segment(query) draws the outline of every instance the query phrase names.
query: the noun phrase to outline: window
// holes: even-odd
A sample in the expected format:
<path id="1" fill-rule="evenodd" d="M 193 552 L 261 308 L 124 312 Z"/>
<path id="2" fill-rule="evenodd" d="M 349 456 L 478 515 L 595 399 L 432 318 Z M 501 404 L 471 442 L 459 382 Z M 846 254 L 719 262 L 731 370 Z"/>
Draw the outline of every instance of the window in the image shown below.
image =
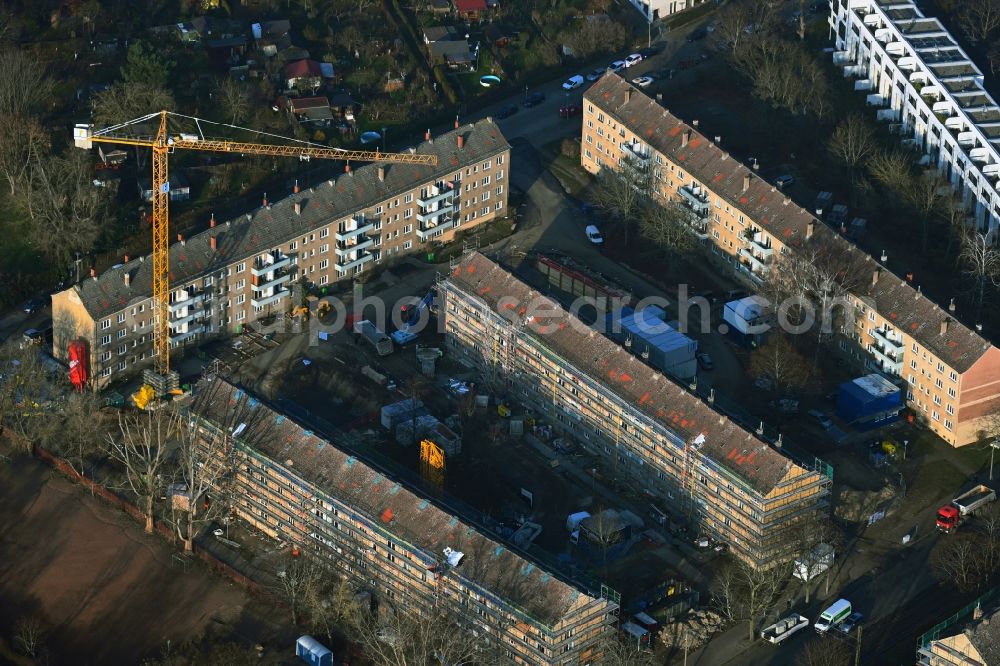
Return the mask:
<path id="1" fill-rule="evenodd" d="M 101 339 L 101 344 L 104 345 L 110 344 L 111 340 L 111 336 L 109 335 L 104 335 Z"/>
<path id="2" fill-rule="evenodd" d="M 955 382 L 956 382 L 958 377 L 956 372 L 952 371 L 949 376 L 950 381 Z"/>
<path id="3" fill-rule="evenodd" d="M 945 428 L 950 431 L 953 429 L 953 424 L 951 420 L 946 419 L 944 422 Z"/>
<path id="4" fill-rule="evenodd" d="M 320 253 L 324 253 L 328 252 L 329 248 L 329 244 L 325 244 L 320 246 Z"/>
<path id="5" fill-rule="evenodd" d="M 321 239 L 326 238 L 329 236 L 329 228 L 325 228 L 320 231 L 320 237 Z"/>
<path id="6" fill-rule="evenodd" d="M 107 329 L 111 327 L 111 319 L 107 319 L 101 322 L 101 329 L 103 330 Z"/>
<path id="7" fill-rule="evenodd" d="M 101 377 L 108 377 L 111 375 L 112 371 L 111 367 L 107 367 L 103 369 L 102 368 L 101 374 L 100 372 Z"/>
<path id="8" fill-rule="evenodd" d="M 242 295 L 239 295 L 236 301 L 236 304 L 239 305 L 243 304 L 245 301 L 245 294 L 240 294 Z"/>
<path id="9" fill-rule="evenodd" d="M 109 350 L 108 352 L 104 352 L 100 355 L 99 360 L 103 362 L 109 361 L 111 358 L 111 353 Z"/>
<path id="10" fill-rule="evenodd" d="M 237 282 L 236 287 L 237 290 L 243 290 L 245 287 L 245 280 L 241 280 Z"/>
<path id="11" fill-rule="evenodd" d="M 124 338 L 127 334 L 127 330 L 125 329 L 120 329 L 117 333 L 117 338 L 119 339 Z"/>
<path id="12" fill-rule="evenodd" d="M 117 371 L 123 371 L 126 369 L 127 365 L 126 361 L 122 361 L 118 363 L 117 367 Z"/>
<path id="13" fill-rule="evenodd" d="M 120 355 L 124 355 L 127 351 L 127 344 L 123 344 L 118 347 L 118 354 Z"/>
<path id="14" fill-rule="evenodd" d="M 482 200 L 485 201 L 489 199 L 491 194 L 490 191 L 485 191 L 482 195 Z"/>
<path id="15" fill-rule="evenodd" d="M 910 363 L 910 367 L 913 369 L 916 369 L 917 367 L 917 362 L 914 358 Z"/>
<path id="16" fill-rule="evenodd" d="M 499 181 L 503 179 L 504 173 L 503 171 L 499 171 L 496 175 L 496 181 Z"/>
<path id="17" fill-rule="evenodd" d="M 327 275 L 323 275 L 320 277 L 319 284 L 321 285 L 325 285 L 327 284 L 329 280 L 329 276 Z"/>
<path id="18" fill-rule="evenodd" d="M 289 250 L 290 252 L 296 250 L 297 246 L 297 242 L 292 240 L 289 244 Z"/>
<path id="19" fill-rule="evenodd" d="M 375 215 L 381 215 L 383 212 L 383 208 L 380 204 L 380 206 L 376 206 L 374 212 Z"/>
<path id="20" fill-rule="evenodd" d="M 412 241 L 408 240 L 403 243 L 403 248 L 404 250 L 408 250 L 412 248 Z"/>
<path id="21" fill-rule="evenodd" d="M 951 398 L 955 398 L 956 396 L 956 392 L 954 388 L 949 387 L 948 392 L 949 397 Z"/>
<path id="22" fill-rule="evenodd" d="M 403 203 L 406 204 L 411 203 L 413 200 L 413 195 L 412 193 L 410 194 L 406 194 L 403 199 Z"/>
<path id="23" fill-rule="evenodd" d="M 495 210 L 500 210 L 502 207 L 503 203 L 502 201 L 498 201 L 495 205 Z"/>
<path id="24" fill-rule="evenodd" d="M 954 415 L 954 407 L 951 403 L 946 406 L 946 413 L 950 415 Z"/>
<path id="25" fill-rule="evenodd" d="M 246 311 L 242 310 L 237 313 L 236 317 L 236 321 L 240 321 L 244 319 L 245 319 L 245 312 Z"/>
<path id="26" fill-rule="evenodd" d="M 938 373 L 943 373 L 945 368 L 944 364 L 939 362 L 936 368 Z"/>
<path id="27" fill-rule="evenodd" d="M 490 176 L 486 175 L 483 179 L 482 183 L 484 186 L 489 185 L 491 181 Z"/>
<path id="28" fill-rule="evenodd" d="M 320 270 L 324 270 L 328 268 L 329 264 L 329 260 L 325 259 L 324 259 L 320 261 L 320 265 L 319 266 Z"/>
<path id="29" fill-rule="evenodd" d="M 239 273 L 244 272 L 246 268 L 246 264 L 245 262 L 237 265 L 236 272 Z"/>

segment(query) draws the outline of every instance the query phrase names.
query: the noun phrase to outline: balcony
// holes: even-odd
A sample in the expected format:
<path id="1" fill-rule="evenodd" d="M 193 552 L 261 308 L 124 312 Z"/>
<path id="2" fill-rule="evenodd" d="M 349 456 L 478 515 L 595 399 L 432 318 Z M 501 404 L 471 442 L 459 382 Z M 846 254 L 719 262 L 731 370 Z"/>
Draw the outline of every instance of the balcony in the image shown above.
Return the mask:
<path id="1" fill-rule="evenodd" d="M 677 189 L 678 194 L 691 210 L 698 216 L 703 219 L 708 217 L 710 206 L 709 197 L 700 186 L 694 185 L 685 185 Z"/>
<path id="2" fill-rule="evenodd" d="M 886 373 L 898 376 L 902 370 L 902 365 L 901 354 L 898 355 L 890 348 L 880 344 L 873 344 L 868 347 L 868 351 L 872 354 L 874 358 L 878 363 L 881 370 Z"/>
<path id="3" fill-rule="evenodd" d="M 358 220 L 352 218 L 350 222 L 347 226 L 351 226 L 353 228 L 346 228 L 342 231 L 338 231 L 334 234 L 335 238 L 338 242 L 348 241 L 362 234 L 364 234 L 374 229 L 374 222 L 368 222 L 364 221 L 358 222 Z"/>
<path id="4" fill-rule="evenodd" d="M 284 271 L 277 271 L 272 274 L 261 277 L 253 276 L 250 282 L 256 291 L 261 291 L 279 286 L 290 281 L 291 277 L 291 273 Z"/>
<path id="5" fill-rule="evenodd" d="M 428 194 L 426 198 L 418 197 L 417 202 L 418 206 L 423 207 L 431 206 L 443 200 L 453 197 L 456 191 L 455 187 L 444 184 L 428 188 Z"/>
<path id="6" fill-rule="evenodd" d="M 773 257 L 773 249 L 768 238 L 761 231 L 757 231 L 749 235 L 745 235 L 745 240 L 747 247 L 757 259 L 766 263 Z"/>
<path id="7" fill-rule="evenodd" d="M 422 223 L 435 221 L 443 215 L 447 214 L 449 215 L 454 212 L 454 205 L 449 204 L 430 211 L 418 212 L 416 215 L 417 220 Z"/>
<path id="8" fill-rule="evenodd" d="M 451 219 L 443 221 L 435 225 L 425 226 L 422 225 L 416 229 L 416 234 L 419 239 L 423 241 L 433 238 L 442 234 L 446 231 L 454 227 L 454 220 Z"/>
<path id="9" fill-rule="evenodd" d="M 374 239 L 370 237 L 366 237 L 355 243 L 337 243 L 334 249 L 337 256 L 342 258 L 350 255 L 351 253 L 363 250 L 374 245 Z"/>
<path id="10" fill-rule="evenodd" d="M 178 327 L 202 317 L 206 314 L 205 310 L 198 309 L 169 320 L 169 325 L 171 328 Z"/>
<path id="11" fill-rule="evenodd" d="M 338 272 L 342 274 L 357 267 L 372 261 L 374 255 L 364 252 L 354 258 L 347 257 L 342 261 L 338 262 L 335 266 Z"/>
<path id="12" fill-rule="evenodd" d="M 288 289 L 282 287 L 277 289 L 264 291 L 254 291 L 254 295 L 251 299 L 251 305 L 254 307 L 263 307 L 275 303 L 291 293 Z"/>
<path id="13" fill-rule="evenodd" d="M 185 308 L 197 305 L 203 302 L 207 297 L 209 292 L 203 291 L 190 291 L 182 290 L 176 300 L 168 305 L 169 312 L 173 314 Z"/>
<path id="14" fill-rule="evenodd" d="M 170 340 L 171 345 L 175 345 L 183 343 L 190 340 L 199 334 L 204 333 L 206 329 L 203 325 L 198 325 L 198 326 L 186 328 L 182 331 L 175 334 L 176 335 L 171 335 Z"/>
<path id="15" fill-rule="evenodd" d="M 745 248 L 740 250 L 739 255 L 741 262 L 745 262 L 749 267 L 751 272 L 755 274 L 760 275 L 767 270 L 769 259 L 754 254 L 749 250 Z"/>
<path id="16" fill-rule="evenodd" d="M 649 159 L 649 154 L 648 149 L 638 143 L 623 143 L 622 146 L 624 156 L 635 163 L 644 167 L 648 165 Z"/>
<path id="17" fill-rule="evenodd" d="M 872 336 L 877 344 L 892 352 L 898 358 L 902 358 L 904 344 L 901 340 L 897 340 L 889 336 L 888 332 L 880 329 L 872 330 Z"/>
<path id="18" fill-rule="evenodd" d="M 258 259 L 251 268 L 251 273 L 253 277 L 258 277 L 285 267 L 289 266 L 291 261 L 290 257 L 279 252 L 272 252 L 264 255 L 263 259 Z"/>

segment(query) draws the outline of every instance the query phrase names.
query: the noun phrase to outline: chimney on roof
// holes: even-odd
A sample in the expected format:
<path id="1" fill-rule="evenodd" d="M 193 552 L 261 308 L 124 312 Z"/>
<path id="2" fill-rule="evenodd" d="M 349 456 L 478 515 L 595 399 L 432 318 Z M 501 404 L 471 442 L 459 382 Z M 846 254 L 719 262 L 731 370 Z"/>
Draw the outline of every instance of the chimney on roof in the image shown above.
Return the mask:
<path id="1" fill-rule="evenodd" d="M 301 215 L 301 202 L 296 201 L 294 204 L 294 213 L 297 215 Z"/>
<path id="2" fill-rule="evenodd" d="M 217 246 L 217 238 L 215 235 L 211 236 L 210 237 L 210 246 L 211 250 L 215 251 L 218 249 Z"/>
<path id="3" fill-rule="evenodd" d="M 130 273 L 127 269 L 123 273 L 123 280 L 126 287 L 130 287 Z"/>
<path id="4" fill-rule="evenodd" d="M 345 167 L 345 173 L 349 173 L 348 174 L 352 173 L 350 164 L 346 162 Z M 332 183 L 331 181 L 331 185 L 332 187 Z"/>
<path id="5" fill-rule="evenodd" d="M 915 299 L 919 299 L 922 294 L 922 290 L 920 285 L 918 285 L 916 289 Z"/>
<path id="6" fill-rule="evenodd" d="M 379 181 L 384 181 L 385 175 L 385 166 L 383 165 L 378 165 L 377 173 Z"/>
<path id="7" fill-rule="evenodd" d="M 690 141 L 691 135 L 691 130 L 685 130 L 682 134 L 682 147 L 686 147 Z"/>
<path id="8" fill-rule="evenodd" d="M 216 225 L 216 221 L 214 215 L 214 211 L 211 215 L 210 222 L 210 228 L 214 228 Z"/>
<path id="9" fill-rule="evenodd" d="M 880 267 L 873 270 L 872 277 L 872 286 L 874 286 L 878 283 L 881 271 Z"/>
<path id="10" fill-rule="evenodd" d="M 954 313 L 956 310 L 955 298 L 951 298 L 950 301 L 948 308 L 948 311 Z"/>
<path id="11" fill-rule="evenodd" d="M 981 604 L 978 602 L 973 612 L 972 617 L 973 621 L 980 620 L 983 616 L 983 612 L 981 608 Z"/>
<path id="12" fill-rule="evenodd" d="M 625 92 L 625 103 L 629 102 L 631 98 L 633 90 L 631 87 L 628 87 Z"/>
<path id="13" fill-rule="evenodd" d="M 432 135 L 430 129 L 428 128 L 425 133 L 425 141 L 427 142 L 431 142 L 432 140 Z"/>
<path id="14" fill-rule="evenodd" d="M 124 256 L 123 263 L 127 264 L 129 261 L 129 255 L 125 254 Z"/>
<path id="15" fill-rule="evenodd" d="M 95 267 L 91 267 L 90 271 L 90 275 L 95 281 L 97 278 L 96 269 Z"/>
<path id="16" fill-rule="evenodd" d="M 886 251 L 882 250 L 880 258 L 880 261 L 883 263 L 887 262 L 888 257 Z"/>
<path id="17" fill-rule="evenodd" d="M 457 145 L 460 150 L 464 147 L 464 137 L 460 132 L 457 136 Z"/>
<path id="18" fill-rule="evenodd" d="M 697 119 L 693 119 L 692 121 L 692 125 L 694 128 L 698 128 L 699 126 L 699 120 Z"/>
<path id="19" fill-rule="evenodd" d="M 293 187 L 293 194 L 298 194 L 300 190 L 299 187 L 298 181 L 299 180 L 295 179 Z"/>
<path id="20" fill-rule="evenodd" d="M 906 272 L 905 277 L 906 281 L 911 282 L 913 281 L 914 276 L 913 272 Z"/>
<path id="21" fill-rule="evenodd" d="M 743 176 L 743 186 L 742 191 L 745 192 L 749 189 L 751 181 L 751 175 L 748 173 Z"/>
<path id="22" fill-rule="evenodd" d="M 983 325 L 981 323 L 977 323 L 976 325 L 975 323 L 975 328 L 978 333 L 981 333 L 983 329 Z"/>
<path id="23" fill-rule="evenodd" d="M 185 244 L 185 240 L 183 234 L 179 233 L 177 235 L 177 241 L 183 245 Z"/>
<path id="24" fill-rule="evenodd" d="M 946 317 L 941 321 L 940 326 L 940 331 L 939 331 L 942 336 L 946 334 L 948 330 L 950 321 L 951 321 L 950 317 Z"/>
<path id="25" fill-rule="evenodd" d="M 814 235 L 816 226 L 814 220 L 810 220 L 807 224 L 805 236 L 806 240 L 808 240 Z"/>
<path id="26" fill-rule="evenodd" d="M 717 145 L 721 144 L 722 138 L 720 135 L 716 135 L 715 138 L 715 142 Z"/>
<path id="27" fill-rule="evenodd" d="M 266 191 L 263 196 L 262 205 L 265 208 L 269 207 L 268 206 L 267 193 L 266 195 Z"/>
<path id="28" fill-rule="evenodd" d="M 459 128 L 459 119 L 457 115 L 456 115 L 454 124 L 454 128 L 457 129 Z"/>

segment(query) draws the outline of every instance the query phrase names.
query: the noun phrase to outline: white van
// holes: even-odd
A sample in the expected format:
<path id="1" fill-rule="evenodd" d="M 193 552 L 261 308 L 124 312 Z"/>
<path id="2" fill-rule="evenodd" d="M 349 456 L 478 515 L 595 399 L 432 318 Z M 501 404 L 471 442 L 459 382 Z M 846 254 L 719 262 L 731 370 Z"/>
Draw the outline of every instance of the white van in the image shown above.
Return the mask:
<path id="1" fill-rule="evenodd" d="M 813 625 L 816 631 L 821 634 L 826 633 L 829 629 L 838 625 L 850 616 L 852 612 L 852 607 L 850 602 L 845 599 L 840 599 L 824 611 Z"/>
<path id="2" fill-rule="evenodd" d="M 585 230 L 586 236 L 591 243 L 597 245 L 602 245 L 604 241 L 602 234 L 595 225 L 588 225 Z"/>

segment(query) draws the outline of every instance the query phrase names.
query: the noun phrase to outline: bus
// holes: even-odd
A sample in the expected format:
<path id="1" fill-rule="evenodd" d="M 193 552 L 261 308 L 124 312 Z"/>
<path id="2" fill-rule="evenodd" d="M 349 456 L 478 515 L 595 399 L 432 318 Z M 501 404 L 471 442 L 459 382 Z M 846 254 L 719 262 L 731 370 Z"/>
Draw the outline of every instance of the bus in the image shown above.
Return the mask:
<path id="1" fill-rule="evenodd" d="M 851 615 L 852 611 L 851 603 L 845 599 L 840 599 L 824 611 L 814 624 L 816 632 L 822 634 L 826 632 L 831 628 L 836 626 L 842 622 Z"/>

